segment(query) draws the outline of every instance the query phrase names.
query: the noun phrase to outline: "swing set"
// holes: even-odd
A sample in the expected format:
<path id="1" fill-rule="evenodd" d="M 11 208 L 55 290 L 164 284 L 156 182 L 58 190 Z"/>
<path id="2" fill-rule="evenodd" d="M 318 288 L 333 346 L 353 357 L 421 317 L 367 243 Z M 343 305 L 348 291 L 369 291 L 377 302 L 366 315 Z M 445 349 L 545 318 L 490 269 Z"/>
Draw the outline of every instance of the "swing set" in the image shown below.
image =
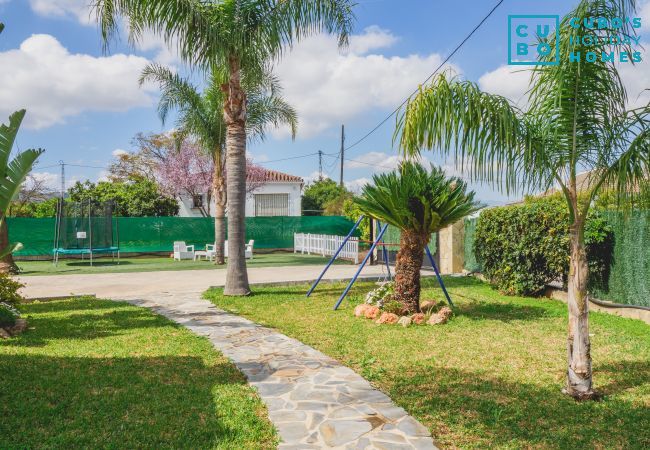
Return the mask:
<path id="1" fill-rule="evenodd" d="M 378 246 L 382 248 L 382 254 L 387 271 L 388 279 L 392 279 L 388 255 L 387 246 L 399 246 L 399 244 L 387 243 L 383 242 L 383 237 L 388 227 L 388 223 L 383 225 L 377 220 L 377 228 L 379 232 L 375 240 L 366 242 L 373 243 L 356 272 L 339 298 L 333 309 L 337 310 L 358 278 L 374 251 Z M 311 286 L 306 295 L 308 297 L 313 293 L 327 271 L 333 263 L 347 242 L 352 236 L 361 223 L 365 216 L 361 215 L 354 225 L 337 250 L 326 265 L 319 276 Z M 439 284 L 450 306 L 454 308 L 453 303 L 449 295 L 433 257 L 428 247 L 429 246 L 425 246 L 425 252 L 437 278 Z"/>

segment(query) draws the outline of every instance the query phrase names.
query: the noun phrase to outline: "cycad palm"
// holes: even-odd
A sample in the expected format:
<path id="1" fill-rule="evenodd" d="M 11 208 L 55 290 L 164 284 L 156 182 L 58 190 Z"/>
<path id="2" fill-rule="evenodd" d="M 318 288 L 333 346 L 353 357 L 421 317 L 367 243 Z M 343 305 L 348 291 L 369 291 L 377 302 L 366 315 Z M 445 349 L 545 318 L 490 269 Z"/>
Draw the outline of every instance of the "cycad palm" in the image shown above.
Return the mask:
<path id="1" fill-rule="evenodd" d="M 408 311 L 419 312 L 420 282 L 420 271 L 424 254 L 424 247 L 428 244 L 432 234 L 478 210 L 480 206 L 474 199 L 474 192 L 467 192 L 467 184 L 457 178 L 447 178 L 443 170 L 433 167 L 430 172 L 420 164 L 406 161 L 395 171 L 374 176 L 372 185 L 365 186 L 360 197 L 354 200 L 365 214 L 397 227 L 401 231 L 400 244 L 396 262 L 395 287 L 395 298 L 402 303 Z"/>
<path id="2" fill-rule="evenodd" d="M 567 392 L 576 398 L 593 398 L 588 315 L 587 268 L 584 240 L 585 221 L 593 200 L 603 186 L 615 189 L 620 197 L 633 195 L 641 184 L 647 183 L 650 170 L 650 105 L 626 112 L 627 96 L 614 63 L 602 60 L 599 53 L 595 62 L 588 62 L 585 55 L 595 48 L 583 45 L 578 37 L 586 36 L 597 42 L 608 42 L 614 36 L 634 35 L 635 31 L 626 21 L 621 29 L 601 29 L 573 28 L 569 23 L 570 18 L 629 17 L 634 13 L 634 0 L 584 0 L 561 22 L 560 65 L 537 66 L 532 72 L 528 111 L 523 113 L 502 97 L 481 92 L 475 84 L 439 77 L 419 92 L 408 104 L 398 123 L 402 150 L 409 155 L 419 154 L 421 148 L 438 149 L 445 155 L 453 154 L 458 165 L 470 166 L 468 173 L 477 180 L 495 183 L 508 192 L 519 189 L 544 190 L 557 183 L 563 192 L 570 215 L 570 267 L 568 285 L 568 303 L 569 315 Z M 580 193 L 576 175 L 581 170 L 591 170 L 586 191 Z M 609 52 L 633 51 L 629 45 L 618 49 L 602 45 L 596 51 Z M 569 52 L 580 52 L 580 62 L 570 61 Z M 549 41 L 552 46 L 556 44 L 554 35 Z"/>
<path id="3" fill-rule="evenodd" d="M 228 295 L 248 295 L 250 291 L 244 256 L 245 206 L 246 126 L 248 118 L 246 107 L 246 93 L 242 85 L 242 73 L 253 78 L 262 74 L 268 65 L 274 63 L 288 47 L 302 38 L 321 31 L 338 34 L 340 45 L 345 45 L 353 25 L 352 0 L 96 0 L 95 7 L 105 43 L 117 31 L 120 15 L 128 19 L 131 40 L 136 41 L 147 28 L 164 37 L 168 43 L 176 45 L 183 60 L 190 65 L 207 71 L 215 67 L 224 68 L 226 79 L 223 88 L 225 97 L 224 112 L 226 127 L 226 146 L 229 246 L 228 268 L 224 293 Z"/>
<path id="4" fill-rule="evenodd" d="M 206 154 L 210 154 L 214 161 L 213 188 L 213 196 L 215 200 L 215 214 L 216 264 L 224 264 L 225 216 L 227 197 L 224 174 L 226 135 L 226 125 L 223 114 L 225 97 L 222 88 L 225 76 L 217 70 L 211 72 L 205 89 L 202 94 L 189 81 L 182 78 L 164 66 L 154 64 L 146 67 L 142 74 L 140 82 L 154 81 L 160 84 L 161 94 L 158 109 L 161 120 L 165 122 L 171 109 L 178 110 L 176 139 L 180 142 L 189 137 L 195 139 Z M 244 78 L 243 84 L 247 97 L 248 118 L 247 123 L 247 135 L 249 140 L 264 139 L 266 128 L 270 125 L 278 126 L 283 123 L 289 124 L 294 138 L 297 126 L 297 113 L 280 95 L 280 86 L 278 80 L 271 75 L 264 73 L 262 78 L 253 80 Z"/>

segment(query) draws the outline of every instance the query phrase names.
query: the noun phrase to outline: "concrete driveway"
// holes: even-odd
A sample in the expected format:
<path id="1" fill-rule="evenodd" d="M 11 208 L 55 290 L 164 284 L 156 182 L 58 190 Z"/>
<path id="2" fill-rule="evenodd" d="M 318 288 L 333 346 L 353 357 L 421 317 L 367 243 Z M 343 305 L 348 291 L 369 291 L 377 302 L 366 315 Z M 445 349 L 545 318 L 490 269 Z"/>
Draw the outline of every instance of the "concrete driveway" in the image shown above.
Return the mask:
<path id="1" fill-rule="evenodd" d="M 26 286 L 21 293 L 29 299 L 75 295 L 95 295 L 100 298 L 104 297 L 108 298 L 131 297 L 142 295 L 180 293 L 200 293 L 213 286 L 223 286 L 225 282 L 226 269 L 210 270 L 143 272 L 69 275 L 24 276 L 17 279 Z M 253 284 L 286 282 L 290 283 L 311 281 L 317 278 L 323 267 L 311 265 L 312 266 L 299 266 L 248 268 L 249 282 Z M 334 265 L 328 270 L 325 280 L 350 280 L 359 266 L 346 265 Z M 382 275 L 382 266 L 368 266 L 362 272 L 362 277 L 376 277 Z"/>

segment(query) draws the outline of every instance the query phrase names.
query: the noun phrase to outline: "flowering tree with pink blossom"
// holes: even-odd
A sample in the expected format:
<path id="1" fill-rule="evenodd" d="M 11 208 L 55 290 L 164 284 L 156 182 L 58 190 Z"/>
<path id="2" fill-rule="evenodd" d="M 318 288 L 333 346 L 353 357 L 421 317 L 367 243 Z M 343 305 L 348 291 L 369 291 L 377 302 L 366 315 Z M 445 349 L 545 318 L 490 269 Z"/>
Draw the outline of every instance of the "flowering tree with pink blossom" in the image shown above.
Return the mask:
<path id="1" fill-rule="evenodd" d="M 196 143 L 185 139 L 178 147 L 171 137 L 166 139 L 159 137 L 154 137 L 162 147 L 159 156 L 159 161 L 156 167 L 156 177 L 162 191 L 167 194 L 178 198 L 185 197 L 191 197 L 206 194 L 206 202 L 200 208 L 201 214 L 205 217 L 211 216 L 212 188 L 214 181 L 214 160 L 212 156 L 204 153 Z M 266 183 L 267 175 L 267 170 L 247 159 L 247 195 L 251 195 Z"/>
<path id="2" fill-rule="evenodd" d="M 211 156 L 201 151 L 197 145 L 184 141 L 177 150 L 171 142 L 158 165 L 156 170 L 158 181 L 164 193 L 180 198 L 198 196 L 207 193 L 207 201 L 199 207 L 203 217 L 209 217 L 212 197 L 212 181 L 214 170 L 214 162 Z"/>
<path id="3" fill-rule="evenodd" d="M 171 110 L 177 110 L 176 129 L 176 139 L 182 142 L 188 137 L 198 144 L 205 154 L 211 155 L 214 162 L 214 172 L 212 188 L 215 210 L 215 264 L 225 263 L 224 247 L 226 228 L 225 222 L 227 194 L 225 162 L 226 157 L 227 125 L 224 118 L 226 95 L 225 97 L 223 71 L 215 70 L 207 74 L 205 89 L 201 92 L 188 80 L 184 79 L 168 68 L 156 63 L 145 67 L 141 77 L 141 83 L 152 81 L 160 84 L 161 94 L 158 111 L 163 124 Z M 259 73 L 242 77 L 242 84 L 246 93 L 246 131 L 249 140 L 263 140 L 267 126 L 288 125 L 294 137 L 297 126 L 297 113 L 280 95 L 281 87 L 271 72 Z M 240 273 L 241 266 L 245 266 L 242 250 L 244 227 L 242 198 L 237 195 L 237 199 L 230 199 L 231 210 L 235 215 L 230 214 L 228 219 L 231 226 L 230 254 L 236 258 L 235 266 Z M 259 181 L 254 174 L 260 171 L 251 169 L 252 165 L 247 159 L 246 170 L 246 179 L 244 195 L 250 195 L 250 191 Z M 239 170 L 245 168 L 235 164 L 238 173 L 231 173 L 231 180 L 236 178 L 238 187 L 241 176 Z"/>

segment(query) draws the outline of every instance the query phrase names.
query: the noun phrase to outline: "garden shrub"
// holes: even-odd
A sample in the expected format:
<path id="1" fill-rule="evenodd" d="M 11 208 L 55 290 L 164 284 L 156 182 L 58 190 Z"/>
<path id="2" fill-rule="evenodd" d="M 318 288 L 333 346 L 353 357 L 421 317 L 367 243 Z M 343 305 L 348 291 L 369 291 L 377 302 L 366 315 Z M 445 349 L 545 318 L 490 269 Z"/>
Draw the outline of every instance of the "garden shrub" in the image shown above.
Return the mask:
<path id="1" fill-rule="evenodd" d="M 18 290 L 24 286 L 17 281 L 11 278 L 9 274 L 4 273 L 0 273 L 0 302 L 6 303 L 12 305 L 16 305 L 24 299 L 19 295 Z"/>
<path id="2" fill-rule="evenodd" d="M 540 294 L 548 283 L 558 279 L 566 280 L 569 258 L 569 226 L 568 209 L 563 198 L 557 195 L 552 197 L 528 198 L 521 204 L 489 209 L 482 212 L 477 223 L 474 245 L 474 252 L 484 274 L 497 289 L 507 294 L 535 295 Z M 593 211 L 588 218 L 585 233 L 590 272 L 590 281 L 594 283 L 606 283 L 612 252 L 612 231 L 600 213 Z"/>
<path id="3" fill-rule="evenodd" d="M 4 302 L 0 302 L 0 327 L 14 326 L 18 318 L 20 318 L 20 314 L 18 310 L 12 305 L 8 303 Z"/>
<path id="4" fill-rule="evenodd" d="M 365 303 L 376 306 L 383 309 L 385 303 L 387 303 L 391 300 L 394 293 L 394 282 L 390 281 L 382 284 L 377 288 L 367 293 L 365 299 Z"/>

